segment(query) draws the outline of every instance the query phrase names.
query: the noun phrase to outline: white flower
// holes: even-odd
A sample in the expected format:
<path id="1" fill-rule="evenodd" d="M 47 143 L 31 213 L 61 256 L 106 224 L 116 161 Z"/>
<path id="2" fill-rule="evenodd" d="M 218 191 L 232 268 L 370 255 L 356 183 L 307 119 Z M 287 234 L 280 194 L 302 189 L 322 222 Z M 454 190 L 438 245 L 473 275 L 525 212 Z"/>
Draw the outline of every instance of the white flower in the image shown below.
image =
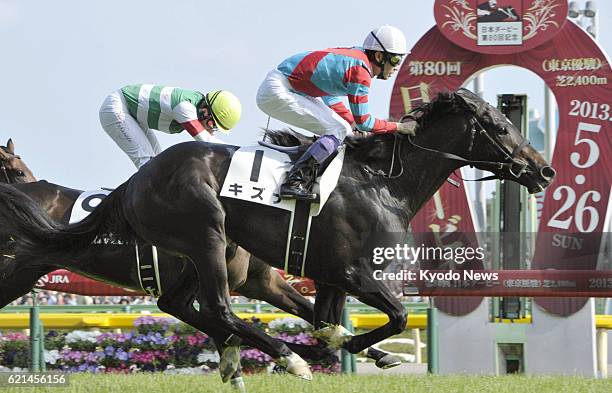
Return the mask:
<path id="1" fill-rule="evenodd" d="M 66 343 L 73 343 L 79 341 L 84 341 L 94 343 L 96 343 L 96 338 L 102 333 L 96 330 L 92 331 L 85 331 L 77 330 L 67 334 L 65 339 Z"/>
<path id="2" fill-rule="evenodd" d="M 311 324 L 302 319 L 293 317 L 287 317 L 285 318 L 278 318 L 271 321 L 268 325 L 269 328 L 273 330 L 280 331 L 288 329 L 294 329 L 295 327 L 299 327 L 305 330 L 312 328 Z"/>
<path id="3" fill-rule="evenodd" d="M 50 364 L 56 364 L 56 361 L 62 357 L 59 353 L 59 351 L 54 349 L 49 351 L 45 350 L 44 353 L 44 359 L 45 363 Z"/>
<path id="4" fill-rule="evenodd" d="M 214 352 L 205 350 L 198 355 L 197 358 L 198 363 L 203 363 L 207 362 L 218 363 L 220 362 L 220 358 L 218 353 L 216 351 Z"/>

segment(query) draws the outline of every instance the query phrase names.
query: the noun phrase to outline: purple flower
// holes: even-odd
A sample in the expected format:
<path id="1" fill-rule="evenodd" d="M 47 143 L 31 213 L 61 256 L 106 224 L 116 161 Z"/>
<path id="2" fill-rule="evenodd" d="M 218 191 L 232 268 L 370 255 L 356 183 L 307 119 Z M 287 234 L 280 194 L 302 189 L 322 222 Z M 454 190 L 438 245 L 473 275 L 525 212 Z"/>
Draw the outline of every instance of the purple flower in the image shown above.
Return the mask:
<path id="1" fill-rule="evenodd" d="M 129 354 L 123 350 L 122 349 L 118 349 L 115 356 L 118 360 L 124 361 L 127 361 L 129 357 Z"/>

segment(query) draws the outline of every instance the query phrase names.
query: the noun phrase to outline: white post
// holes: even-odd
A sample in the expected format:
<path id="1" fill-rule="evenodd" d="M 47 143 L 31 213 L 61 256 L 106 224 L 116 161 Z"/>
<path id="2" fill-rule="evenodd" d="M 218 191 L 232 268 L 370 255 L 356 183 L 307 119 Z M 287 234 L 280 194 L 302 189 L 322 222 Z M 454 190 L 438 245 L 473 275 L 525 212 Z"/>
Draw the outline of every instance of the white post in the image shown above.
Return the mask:
<path id="1" fill-rule="evenodd" d="M 592 22 L 591 26 L 593 38 L 594 38 L 596 41 L 598 37 L 599 23 L 599 12 L 596 12 L 594 17 L 592 18 Z"/>
<path id="2" fill-rule="evenodd" d="M 475 182 L 476 215 L 477 216 L 479 231 L 482 232 L 486 232 L 486 198 L 484 184 L 483 182 Z M 480 72 L 474 80 L 474 91 L 478 96 L 483 97 L 484 95 L 484 72 Z M 484 171 L 475 168 L 474 172 L 476 178 L 484 177 Z"/>
<path id="3" fill-rule="evenodd" d="M 419 364 L 422 363 L 421 339 L 420 336 L 420 329 L 416 328 L 411 330 L 413 331 L 412 332 L 415 358 L 415 363 Z"/>
<path id="4" fill-rule="evenodd" d="M 597 329 L 597 335 L 596 333 L 597 341 L 597 366 L 599 373 L 599 378 L 607 378 L 608 372 L 608 333 L 607 329 Z"/>
<path id="5" fill-rule="evenodd" d="M 545 157 L 549 163 L 553 160 L 552 159 L 555 143 L 556 137 L 556 102 L 553 94 L 551 90 L 545 84 L 545 109 L 544 113 L 545 119 Z"/>

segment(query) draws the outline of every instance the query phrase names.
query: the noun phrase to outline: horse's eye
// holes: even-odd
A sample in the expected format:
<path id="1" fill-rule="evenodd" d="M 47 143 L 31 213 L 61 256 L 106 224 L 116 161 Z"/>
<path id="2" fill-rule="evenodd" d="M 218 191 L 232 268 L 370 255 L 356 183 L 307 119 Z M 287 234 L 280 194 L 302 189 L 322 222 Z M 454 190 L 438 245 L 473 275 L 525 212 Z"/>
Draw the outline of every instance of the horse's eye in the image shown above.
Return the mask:
<path id="1" fill-rule="evenodd" d="M 500 135 L 504 135 L 508 134 L 508 131 L 506 127 L 505 126 L 501 126 L 499 129 L 499 133 Z"/>
<path id="2" fill-rule="evenodd" d="M 17 170 L 16 173 L 18 177 L 26 176 L 25 175 L 25 173 L 23 171 L 19 170 Z"/>

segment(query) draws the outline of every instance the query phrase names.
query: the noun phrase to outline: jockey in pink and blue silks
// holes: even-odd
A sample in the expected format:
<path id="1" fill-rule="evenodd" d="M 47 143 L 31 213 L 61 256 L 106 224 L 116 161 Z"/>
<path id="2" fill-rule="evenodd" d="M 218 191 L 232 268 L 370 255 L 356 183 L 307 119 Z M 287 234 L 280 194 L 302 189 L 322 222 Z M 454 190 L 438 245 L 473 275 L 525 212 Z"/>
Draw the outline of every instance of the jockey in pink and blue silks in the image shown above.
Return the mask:
<path id="1" fill-rule="evenodd" d="M 396 132 L 414 135 L 415 123 L 397 123 L 375 118 L 369 111 L 368 96 L 372 78 L 387 79 L 397 71 L 403 57 L 407 52 L 405 35 L 395 27 L 385 25 L 371 31 L 366 38 L 362 47 L 330 49 L 300 53 L 287 59 L 269 73 L 259 88 L 257 95 L 257 103 L 260 109 L 270 116 L 289 124 L 321 135 L 293 166 L 280 190 L 281 197 L 305 200 L 317 200 L 317 195 L 311 190 L 319 165 L 336 152 L 338 147 L 346 136 L 352 134 L 353 124 L 359 131 L 377 133 L 392 133 Z M 348 99 L 350 110 L 341 101 L 345 95 Z"/>

